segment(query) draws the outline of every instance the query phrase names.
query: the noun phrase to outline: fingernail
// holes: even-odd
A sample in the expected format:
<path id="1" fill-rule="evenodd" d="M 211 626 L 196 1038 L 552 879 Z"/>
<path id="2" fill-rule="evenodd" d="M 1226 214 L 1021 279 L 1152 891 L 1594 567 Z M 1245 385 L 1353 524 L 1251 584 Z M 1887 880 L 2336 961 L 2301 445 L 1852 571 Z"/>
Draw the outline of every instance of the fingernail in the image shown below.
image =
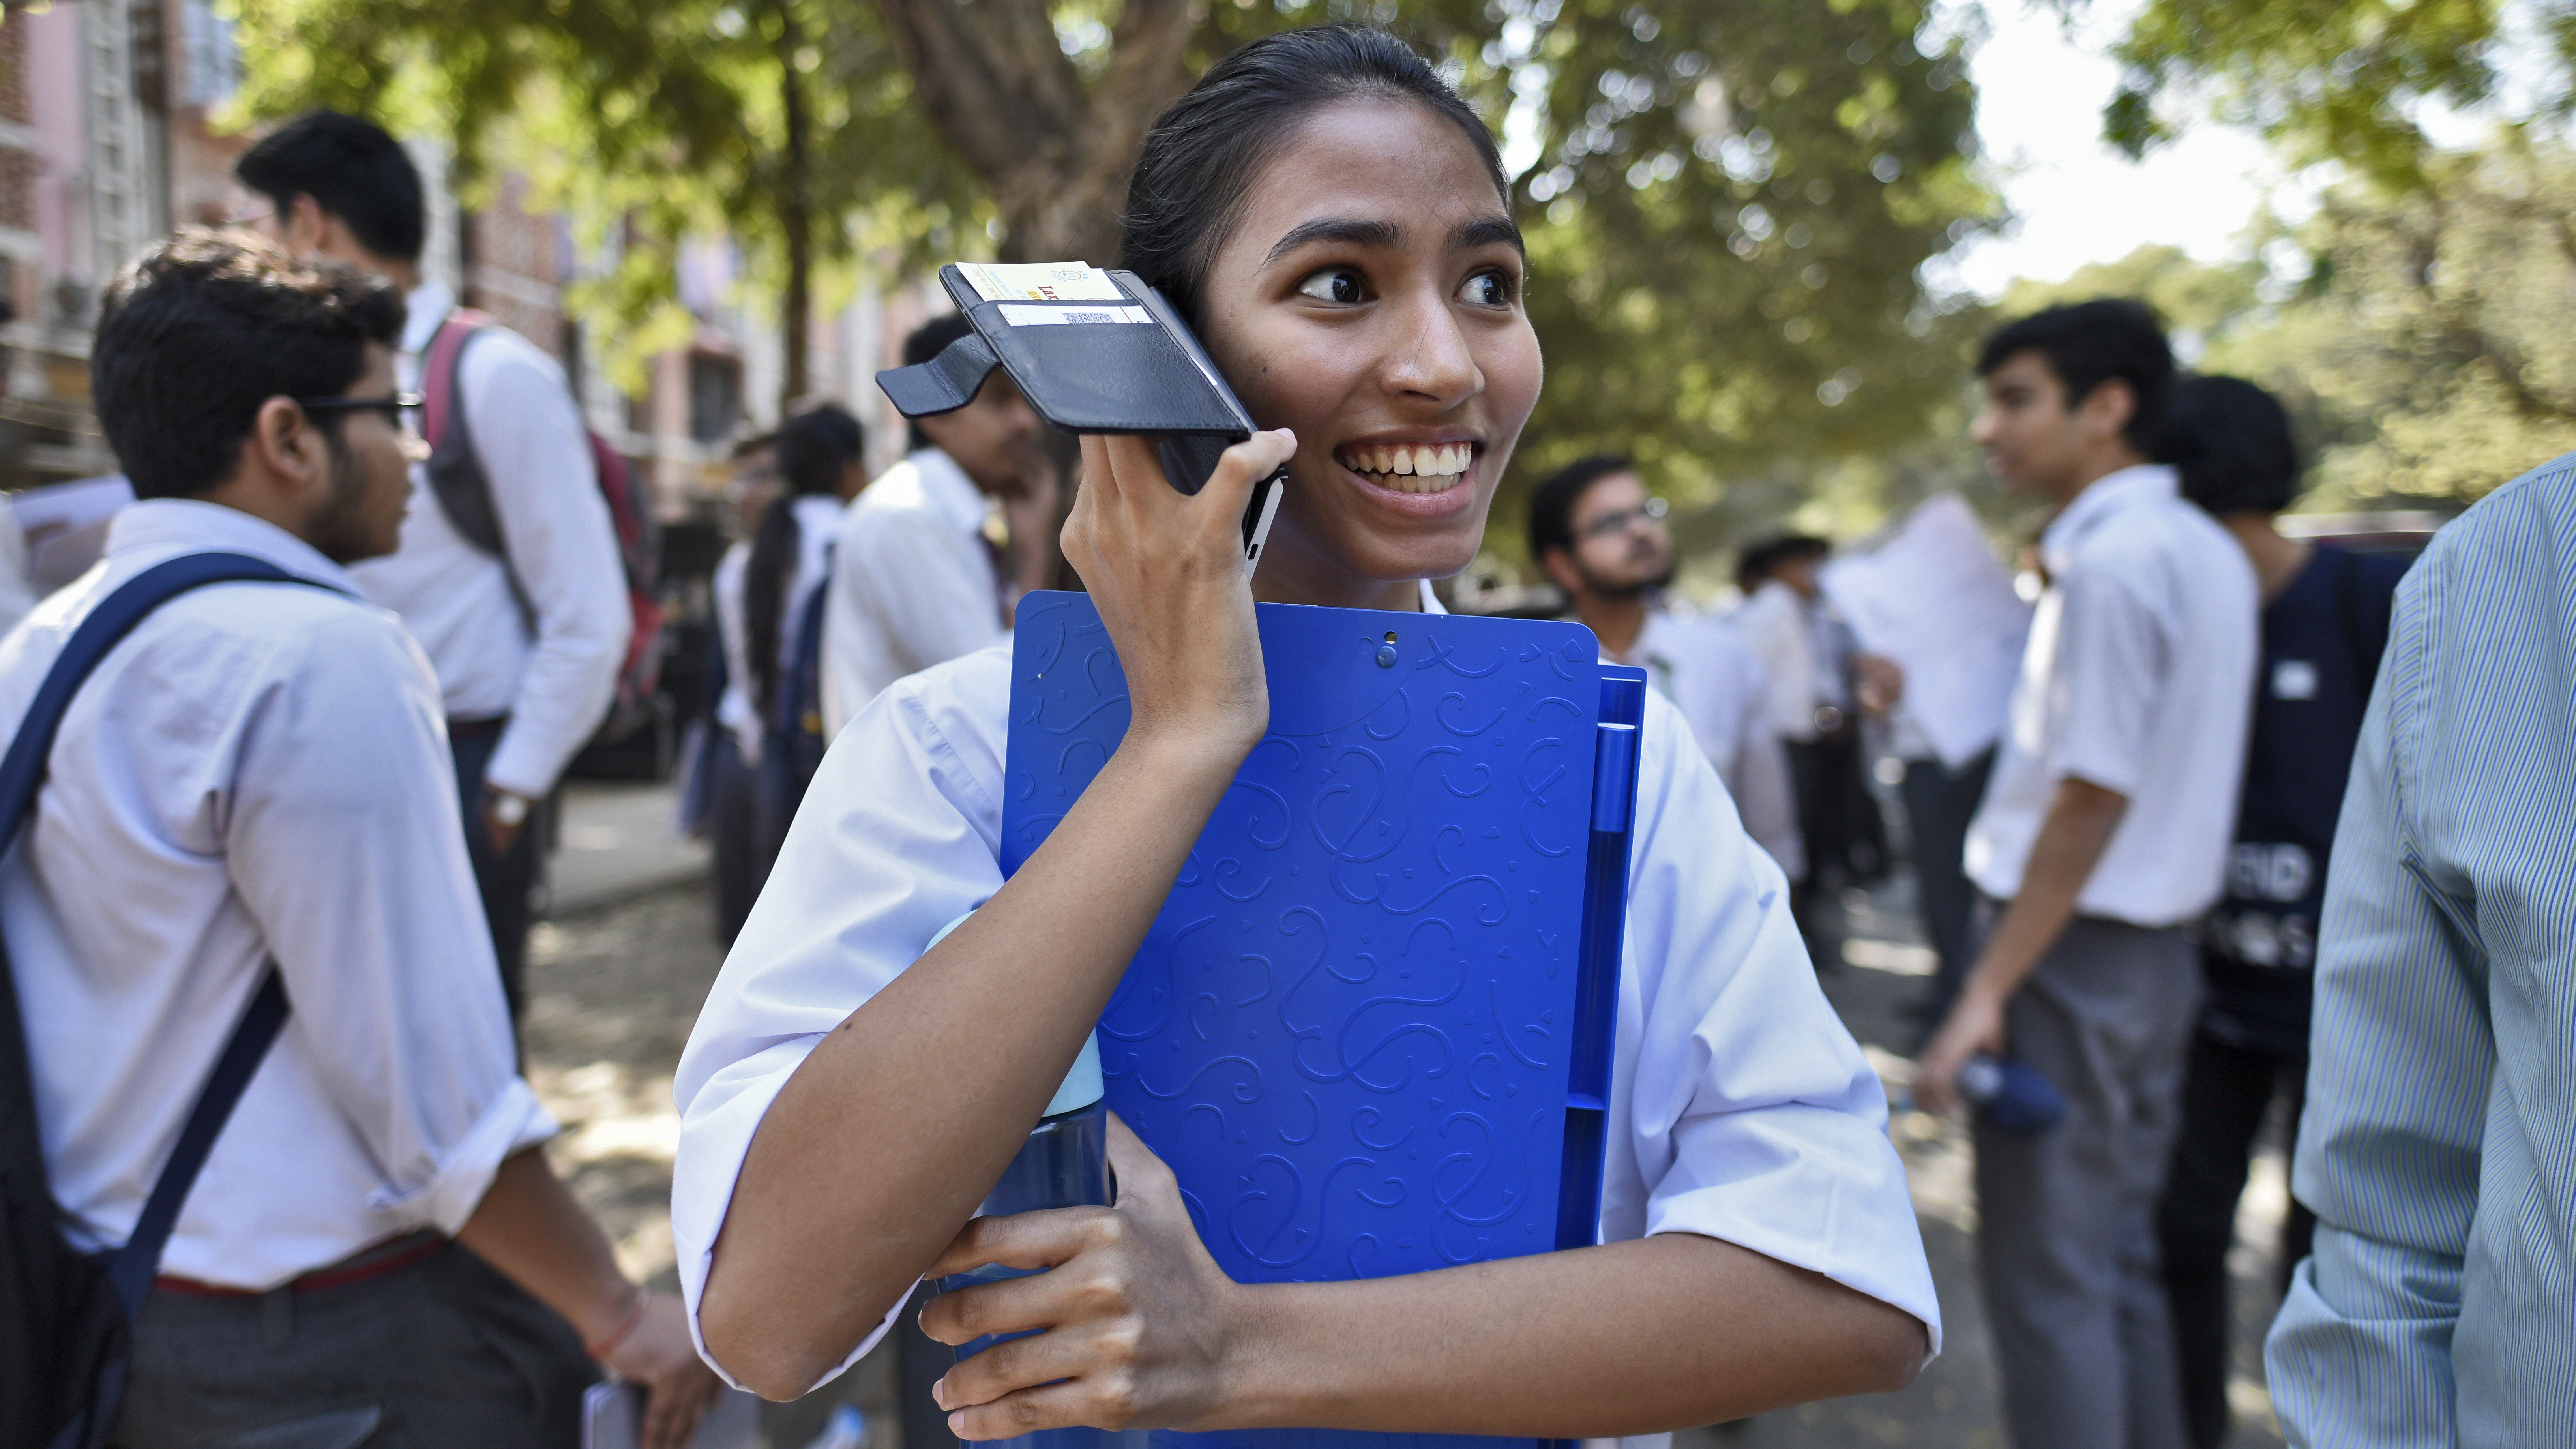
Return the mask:
<path id="1" fill-rule="evenodd" d="M 947 1423 L 951 1434 L 962 1439 L 963 1435 L 963 1412 L 959 1411 L 948 1416 Z"/>
<path id="2" fill-rule="evenodd" d="M 933 1384 L 931 1390 L 935 1403 L 944 1410 L 946 1406 L 945 1401 L 945 1381 L 944 1376 Z"/>

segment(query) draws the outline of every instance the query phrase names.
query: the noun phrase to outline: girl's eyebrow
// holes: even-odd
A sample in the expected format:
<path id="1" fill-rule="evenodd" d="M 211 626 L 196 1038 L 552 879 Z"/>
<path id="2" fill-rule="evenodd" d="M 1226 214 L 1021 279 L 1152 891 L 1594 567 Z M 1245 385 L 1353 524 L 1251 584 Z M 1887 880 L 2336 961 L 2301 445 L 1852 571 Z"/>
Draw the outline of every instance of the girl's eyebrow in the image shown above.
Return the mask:
<path id="1" fill-rule="evenodd" d="M 1453 238 L 1453 245 L 1459 250 L 1469 250 L 1497 243 L 1509 245 L 1526 257 L 1526 249 L 1522 235 L 1515 222 L 1506 216 L 1494 216 L 1460 225 Z"/>
<path id="2" fill-rule="evenodd" d="M 1393 249 L 1403 246 L 1404 229 L 1391 221 L 1342 218 L 1322 218 L 1301 223 L 1285 234 L 1270 250 L 1262 264 L 1267 267 L 1305 244 L 1322 241 L 1370 248 Z M 1507 244 L 1526 257 L 1524 240 L 1518 226 L 1508 216 L 1492 216 L 1462 224 L 1453 234 L 1452 246 L 1462 251 L 1495 244 Z"/>
<path id="3" fill-rule="evenodd" d="M 1390 221 L 1337 218 L 1323 218 L 1302 223 L 1285 234 L 1269 251 L 1262 265 L 1268 266 L 1299 247 L 1312 242 L 1326 241 L 1366 247 L 1390 249 L 1402 246 L 1403 228 Z"/>

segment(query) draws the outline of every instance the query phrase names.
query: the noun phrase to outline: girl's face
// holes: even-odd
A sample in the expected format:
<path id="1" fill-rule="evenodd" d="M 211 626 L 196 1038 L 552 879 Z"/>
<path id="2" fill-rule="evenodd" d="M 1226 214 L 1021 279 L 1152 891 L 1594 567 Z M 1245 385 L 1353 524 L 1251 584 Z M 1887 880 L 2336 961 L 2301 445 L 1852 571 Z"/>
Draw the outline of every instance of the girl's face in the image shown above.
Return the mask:
<path id="1" fill-rule="evenodd" d="M 1282 601 L 1411 609 L 1411 581 L 1458 574 L 1475 556 L 1495 487 L 1540 391 L 1543 364 L 1522 300 L 1525 266 L 1516 229 L 1475 149 L 1450 121 L 1411 101 L 1365 98 L 1319 110 L 1249 189 L 1244 214 L 1215 254 L 1203 292 L 1206 344 L 1261 426 L 1292 428 L 1299 443 L 1282 506 L 1253 585 L 1259 597 Z"/>

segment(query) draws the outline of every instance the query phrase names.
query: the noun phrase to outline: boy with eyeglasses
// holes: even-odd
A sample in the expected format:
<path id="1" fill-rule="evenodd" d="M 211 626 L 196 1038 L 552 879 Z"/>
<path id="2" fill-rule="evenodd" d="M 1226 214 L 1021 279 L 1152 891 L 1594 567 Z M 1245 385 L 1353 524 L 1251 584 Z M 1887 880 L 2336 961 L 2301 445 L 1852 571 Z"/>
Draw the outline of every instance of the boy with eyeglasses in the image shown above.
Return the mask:
<path id="1" fill-rule="evenodd" d="M 1650 496 L 1629 458 L 1605 454 L 1572 462 L 1534 490 L 1529 503 L 1530 554 L 1567 595 L 1577 618 L 1599 638 L 1604 660 L 1647 669 L 1654 685 L 1676 703 L 1732 796 L 1747 832 L 1793 880 L 1803 871 L 1803 854 L 1785 759 L 1765 713 L 1766 684 L 1762 668 L 1736 631 L 1724 621 L 1676 614 L 1661 596 L 1673 573 L 1673 550 L 1663 523 L 1665 500 Z"/>

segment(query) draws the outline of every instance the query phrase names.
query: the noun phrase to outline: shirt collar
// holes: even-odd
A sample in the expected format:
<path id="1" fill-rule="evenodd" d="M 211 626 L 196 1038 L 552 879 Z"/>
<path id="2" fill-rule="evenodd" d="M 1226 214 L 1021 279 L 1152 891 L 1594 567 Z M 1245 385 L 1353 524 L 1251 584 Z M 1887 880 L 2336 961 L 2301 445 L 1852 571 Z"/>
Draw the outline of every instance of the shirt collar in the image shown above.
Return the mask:
<path id="1" fill-rule="evenodd" d="M 1449 612 L 1437 597 L 1431 582 L 1427 579 L 1419 581 L 1420 607 L 1424 614 L 1444 615 Z"/>
<path id="2" fill-rule="evenodd" d="M 2064 571 L 2077 547 L 2099 524 L 2131 508 L 2158 501 L 2169 501 L 2179 497 L 2177 475 L 2171 467 L 2157 464 L 2140 464 L 2114 471 L 2090 483 L 2043 529 L 2039 549 L 2043 565 L 2052 576 Z"/>
<path id="3" fill-rule="evenodd" d="M 907 458 L 920 477 L 924 493 L 943 517 L 963 535 L 980 537 L 988 511 L 985 495 L 951 457 L 935 446 L 916 451 Z"/>
<path id="4" fill-rule="evenodd" d="M 109 557 L 152 549 L 179 552 L 235 551 L 259 557 L 297 575 L 353 595 L 359 592 L 346 572 L 308 544 L 275 525 L 232 507 L 192 498 L 143 499 L 119 511 L 111 522 L 105 550 Z"/>
<path id="5" fill-rule="evenodd" d="M 401 341 L 401 350 L 415 355 L 425 351 L 438 325 L 456 306 L 456 296 L 444 282 L 430 278 L 416 287 L 406 297 L 407 317 Z"/>

